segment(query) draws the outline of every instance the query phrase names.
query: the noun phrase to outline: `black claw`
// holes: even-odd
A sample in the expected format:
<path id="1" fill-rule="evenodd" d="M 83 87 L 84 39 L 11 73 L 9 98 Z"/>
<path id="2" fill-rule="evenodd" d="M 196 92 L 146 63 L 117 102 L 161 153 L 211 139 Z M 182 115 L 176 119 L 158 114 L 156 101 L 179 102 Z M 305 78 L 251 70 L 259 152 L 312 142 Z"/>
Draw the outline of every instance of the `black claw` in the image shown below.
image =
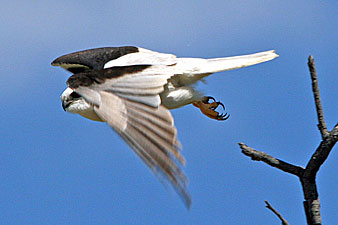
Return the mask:
<path id="1" fill-rule="evenodd" d="M 216 101 L 215 98 L 214 98 L 210 96 L 205 96 L 205 100 L 204 98 L 203 102 L 208 103 L 209 103 L 209 101 L 210 99 L 214 101 L 215 102 Z"/>
<path id="2" fill-rule="evenodd" d="M 225 120 L 229 119 L 230 115 L 231 114 L 225 114 L 228 115 L 224 118 L 222 119 Z"/>
<path id="3" fill-rule="evenodd" d="M 218 114 L 217 119 L 220 120 L 224 121 L 227 120 L 230 116 L 231 115 L 227 113 L 223 114 L 223 113 L 219 115 Z"/>
<path id="4" fill-rule="evenodd" d="M 218 102 L 217 101 L 218 105 L 221 105 L 223 109 L 224 110 L 225 110 L 225 106 L 222 104 L 224 103 Z"/>
<path id="5" fill-rule="evenodd" d="M 220 104 L 222 106 L 223 110 L 225 110 L 225 106 L 222 104 L 224 103 L 222 103 L 218 101 L 218 102 L 215 103 L 218 104 L 214 107 L 211 107 L 212 110 L 215 110 Z"/>

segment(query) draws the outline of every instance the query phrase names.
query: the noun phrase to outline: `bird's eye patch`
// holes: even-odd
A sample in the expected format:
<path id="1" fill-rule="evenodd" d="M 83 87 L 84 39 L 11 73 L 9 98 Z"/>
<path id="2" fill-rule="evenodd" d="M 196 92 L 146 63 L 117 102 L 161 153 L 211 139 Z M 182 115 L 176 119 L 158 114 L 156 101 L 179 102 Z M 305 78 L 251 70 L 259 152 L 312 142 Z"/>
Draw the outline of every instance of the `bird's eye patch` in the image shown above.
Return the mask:
<path id="1" fill-rule="evenodd" d="M 74 92 L 73 92 L 69 95 L 73 98 L 80 98 L 81 97 L 78 93 Z"/>

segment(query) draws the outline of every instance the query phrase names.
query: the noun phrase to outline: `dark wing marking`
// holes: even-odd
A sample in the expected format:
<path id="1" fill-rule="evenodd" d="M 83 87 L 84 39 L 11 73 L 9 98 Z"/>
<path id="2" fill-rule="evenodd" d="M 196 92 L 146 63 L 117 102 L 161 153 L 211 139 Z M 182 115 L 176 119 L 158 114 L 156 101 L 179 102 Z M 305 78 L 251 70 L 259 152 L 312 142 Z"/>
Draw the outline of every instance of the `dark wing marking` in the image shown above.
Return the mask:
<path id="1" fill-rule="evenodd" d="M 85 73 L 81 73 L 73 75 L 68 79 L 67 83 L 70 88 L 75 89 L 78 93 L 86 98 L 86 96 L 82 95 L 79 91 L 87 92 L 91 90 L 100 91 L 104 91 L 112 93 L 123 98 L 142 103 L 155 107 L 159 106 L 161 102 L 159 95 L 164 89 L 164 86 L 169 78 L 174 75 L 173 67 L 168 66 L 158 65 L 154 66 L 146 65 L 138 65 L 134 66 L 114 67 L 98 71 L 92 71 Z M 100 104 L 99 102 L 92 100 L 92 103 L 96 105 Z"/>
<path id="2" fill-rule="evenodd" d="M 116 59 L 127 54 L 134 53 L 139 51 L 137 47 L 129 46 L 124 46 L 122 47 L 108 47 L 91 49 L 72 53 L 61 56 L 54 60 L 51 64 L 54 66 L 60 66 L 65 69 L 75 74 L 78 73 L 87 71 L 92 70 L 98 70 L 103 69 L 106 62 Z"/>
<path id="3" fill-rule="evenodd" d="M 149 65 L 139 65 L 135 66 L 124 66 L 98 70 L 92 70 L 87 72 L 79 73 L 72 75 L 67 81 L 68 86 L 72 88 L 76 88 L 80 86 L 86 86 L 86 87 L 90 86 L 94 84 L 103 84 L 106 80 L 111 79 L 115 79 L 123 76 L 124 75 L 137 73 L 151 66 Z"/>

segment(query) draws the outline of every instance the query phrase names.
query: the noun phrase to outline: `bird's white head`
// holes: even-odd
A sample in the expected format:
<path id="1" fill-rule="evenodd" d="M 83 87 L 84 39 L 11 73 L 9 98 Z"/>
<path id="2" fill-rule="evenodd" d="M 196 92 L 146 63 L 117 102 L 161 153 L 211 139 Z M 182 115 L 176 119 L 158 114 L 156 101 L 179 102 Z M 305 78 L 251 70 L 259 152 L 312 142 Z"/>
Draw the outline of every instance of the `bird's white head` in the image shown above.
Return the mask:
<path id="1" fill-rule="evenodd" d="M 97 115 L 94 110 L 94 106 L 89 103 L 80 95 L 72 90 L 71 88 L 67 88 L 62 94 L 61 96 L 62 106 L 65 111 L 70 113 L 79 114 L 84 117 L 91 120 L 98 121 L 102 121 Z"/>
<path id="2" fill-rule="evenodd" d="M 89 110 L 93 108 L 84 98 L 77 93 L 72 90 L 71 88 L 67 88 L 62 94 L 60 98 L 61 98 L 62 104 L 63 109 L 67 112 L 72 113 L 79 113 L 79 115 L 82 111 L 86 111 Z"/>

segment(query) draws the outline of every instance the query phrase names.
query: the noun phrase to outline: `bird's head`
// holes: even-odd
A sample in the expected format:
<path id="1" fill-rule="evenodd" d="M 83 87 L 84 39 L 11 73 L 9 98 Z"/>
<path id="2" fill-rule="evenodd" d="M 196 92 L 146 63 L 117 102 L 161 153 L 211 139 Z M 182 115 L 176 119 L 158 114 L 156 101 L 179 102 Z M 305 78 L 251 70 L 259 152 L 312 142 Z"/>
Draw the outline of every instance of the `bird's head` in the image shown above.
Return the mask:
<path id="1" fill-rule="evenodd" d="M 102 123 L 102 119 L 98 117 L 94 110 L 94 109 L 93 105 L 89 103 L 80 95 L 76 92 L 71 89 L 72 88 L 67 88 L 62 94 L 60 98 L 61 98 L 62 104 L 64 111 L 75 114 L 78 114 L 88 119 L 96 121 L 101 121 Z"/>
<path id="2" fill-rule="evenodd" d="M 72 113 L 78 113 L 81 111 L 87 110 L 91 108 L 90 104 L 81 96 L 70 88 L 67 88 L 62 94 L 60 98 L 61 98 L 62 104 L 64 111 Z"/>

